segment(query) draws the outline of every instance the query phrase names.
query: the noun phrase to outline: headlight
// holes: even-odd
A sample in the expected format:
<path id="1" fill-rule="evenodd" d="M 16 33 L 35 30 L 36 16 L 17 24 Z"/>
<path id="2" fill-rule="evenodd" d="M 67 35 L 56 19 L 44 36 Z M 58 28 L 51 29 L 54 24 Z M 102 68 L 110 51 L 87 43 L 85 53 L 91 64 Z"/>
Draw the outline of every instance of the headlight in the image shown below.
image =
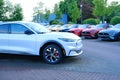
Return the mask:
<path id="1" fill-rule="evenodd" d="M 76 40 L 77 39 L 73 39 L 65 38 L 58 38 L 58 39 L 63 41 L 66 42 L 75 42 Z"/>

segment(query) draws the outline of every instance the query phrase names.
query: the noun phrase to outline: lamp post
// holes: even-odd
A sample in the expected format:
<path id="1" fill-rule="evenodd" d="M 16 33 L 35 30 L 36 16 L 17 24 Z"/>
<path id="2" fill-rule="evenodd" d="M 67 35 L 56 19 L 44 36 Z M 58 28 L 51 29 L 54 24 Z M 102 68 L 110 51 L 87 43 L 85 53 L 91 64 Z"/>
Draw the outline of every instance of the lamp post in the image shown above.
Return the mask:
<path id="1" fill-rule="evenodd" d="M 81 25 L 82 23 L 82 9 L 83 5 L 82 4 L 80 5 L 81 11 L 81 20 L 80 18 L 81 21 Z"/>

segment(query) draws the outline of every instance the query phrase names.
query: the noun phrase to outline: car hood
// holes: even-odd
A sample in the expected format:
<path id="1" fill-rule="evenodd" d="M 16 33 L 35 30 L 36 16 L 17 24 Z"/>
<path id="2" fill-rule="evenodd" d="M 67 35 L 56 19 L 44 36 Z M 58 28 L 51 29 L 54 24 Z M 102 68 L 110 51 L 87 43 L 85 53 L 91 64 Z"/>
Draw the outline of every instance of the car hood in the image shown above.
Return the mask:
<path id="1" fill-rule="evenodd" d="M 49 33 L 42 34 L 44 35 L 44 37 L 55 39 L 53 38 L 66 38 L 75 39 L 79 39 L 81 38 L 76 35 L 72 33 L 62 32 L 51 32 Z"/>
<path id="2" fill-rule="evenodd" d="M 99 31 L 102 33 L 103 32 L 107 33 L 112 32 L 120 32 L 120 29 L 114 28 L 110 28 L 108 29 Z"/>

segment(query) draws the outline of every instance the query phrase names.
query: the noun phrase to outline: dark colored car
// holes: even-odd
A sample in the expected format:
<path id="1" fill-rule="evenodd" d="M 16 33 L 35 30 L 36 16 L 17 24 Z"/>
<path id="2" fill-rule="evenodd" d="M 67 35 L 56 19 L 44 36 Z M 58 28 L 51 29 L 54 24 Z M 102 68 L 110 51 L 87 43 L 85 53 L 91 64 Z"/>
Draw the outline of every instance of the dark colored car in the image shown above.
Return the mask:
<path id="1" fill-rule="evenodd" d="M 93 28 L 83 30 L 82 32 L 82 36 L 84 36 L 86 38 L 98 38 L 98 32 L 104 29 L 110 28 L 109 27 L 109 25 L 107 24 L 99 24 L 97 25 Z"/>
<path id="2" fill-rule="evenodd" d="M 58 32 L 61 26 L 62 25 L 55 25 L 52 29 L 51 27 L 51 31 L 54 32 Z"/>
<path id="3" fill-rule="evenodd" d="M 120 24 L 118 24 L 114 26 L 111 28 L 106 29 L 108 30 L 101 30 L 98 34 L 99 39 L 102 40 L 120 40 Z"/>
<path id="4" fill-rule="evenodd" d="M 78 28 L 74 28 L 69 30 L 68 32 L 74 33 L 75 34 L 79 36 L 81 36 L 82 31 L 88 28 L 91 28 L 92 26 L 88 24 L 84 24 L 82 25 L 78 25 Z"/>
<path id="5" fill-rule="evenodd" d="M 70 24 L 66 24 L 62 26 L 61 26 L 59 30 L 59 32 L 67 32 L 68 28 L 69 28 Z"/>
<path id="6" fill-rule="evenodd" d="M 67 32 L 71 29 L 79 27 L 78 26 L 78 24 L 73 24 L 69 26 L 66 28 L 64 28 L 58 31 L 62 32 Z"/>

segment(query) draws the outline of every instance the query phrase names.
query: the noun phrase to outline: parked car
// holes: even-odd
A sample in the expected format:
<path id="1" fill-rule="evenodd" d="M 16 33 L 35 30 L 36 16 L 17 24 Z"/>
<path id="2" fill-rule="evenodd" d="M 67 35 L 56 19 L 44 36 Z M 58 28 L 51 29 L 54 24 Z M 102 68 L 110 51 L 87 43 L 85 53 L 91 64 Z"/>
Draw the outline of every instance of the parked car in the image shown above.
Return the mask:
<path id="1" fill-rule="evenodd" d="M 62 25 L 55 25 L 52 29 L 51 27 L 51 31 L 54 32 L 58 32 L 61 26 Z"/>
<path id="2" fill-rule="evenodd" d="M 81 36 L 82 31 L 88 28 L 91 28 L 92 26 L 88 24 L 84 24 L 82 25 L 78 25 L 78 28 L 74 28 L 67 31 L 73 33 L 79 36 Z"/>
<path id="3" fill-rule="evenodd" d="M 52 30 L 55 26 L 56 25 L 50 25 L 48 28 L 51 32 Z"/>
<path id="4" fill-rule="evenodd" d="M 70 25 L 66 28 L 61 29 L 60 32 L 67 32 L 71 29 L 79 27 L 78 26 L 78 24 L 68 24 Z"/>
<path id="5" fill-rule="evenodd" d="M 114 26 L 110 28 L 109 28 L 106 30 L 101 30 L 98 34 L 99 39 L 102 40 L 120 40 L 120 24 L 118 24 Z"/>
<path id="6" fill-rule="evenodd" d="M 68 29 L 71 24 L 66 24 L 62 26 L 61 26 L 59 30 L 59 32 L 67 32 Z"/>
<path id="7" fill-rule="evenodd" d="M 93 28 L 83 30 L 82 32 L 82 36 L 86 38 L 98 38 L 98 32 L 104 29 L 110 28 L 109 27 L 109 25 L 107 24 L 99 24 L 97 25 Z"/>
<path id="8" fill-rule="evenodd" d="M 69 25 L 67 24 L 63 25 L 62 25 L 59 30 L 59 32 L 66 32 L 67 28 L 68 30 Z"/>
<path id="9" fill-rule="evenodd" d="M 71 33 L 51 32 L 43 26 L 39 24 L 31 22 L 27 22 L 20 21 L 16 22 L 6 22 L 0 23 L 0 53 L 18 54 L 31 55 L 36 55 L 40 56 L 48 63 L 54 64 L 60 62 L 63 58 L 63 56 L 76 56 L 82 54 L 82 49 L 81 49 L 83 44 L 82 43 L 81 38 Z"/>

